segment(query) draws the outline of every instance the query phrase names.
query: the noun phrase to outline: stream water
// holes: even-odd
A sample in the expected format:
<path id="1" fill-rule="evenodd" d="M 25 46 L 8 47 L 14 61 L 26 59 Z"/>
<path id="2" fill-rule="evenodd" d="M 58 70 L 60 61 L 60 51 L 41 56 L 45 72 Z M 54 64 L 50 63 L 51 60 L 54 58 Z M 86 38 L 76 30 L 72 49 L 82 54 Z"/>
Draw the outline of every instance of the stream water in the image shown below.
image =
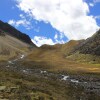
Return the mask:
<path id="1" fill-rule="evenodd" d="M 41 77 L 39 76 L 46 78 L 51 78 L 52 76 L 56 78 L 56 79 L 60 81 L 64 81 L 66 83 L 70 83 L 76 85 L 74 86 L 79 85 L 83 87 L 84 87 L 85 90 L 91 92 L 95 93 L 99 95 L 100 95 L 100 78 L 96 79 L 98 80 L 93 80 L 89 81 L 84 79 L 84 76 L 76 76 L 65 74 L 67 75 L 61 74 L 60 74 L 49 72 L 45 70 L 38 69 L 36 68 L 37 69 L 26 68 L 21 66 L 17 66 L 17 64 L 16 64 L 18 60 L 20 60 L 24 59 L 25 55 L 21 55 L 19 58 L 9 61 L 8 60 L 8 65 L 6 67 L 7 70 L 11 70 L 14 71 L 19 72 L 27 76 L 32 76 L 33 75 L 37 76 Z"/>

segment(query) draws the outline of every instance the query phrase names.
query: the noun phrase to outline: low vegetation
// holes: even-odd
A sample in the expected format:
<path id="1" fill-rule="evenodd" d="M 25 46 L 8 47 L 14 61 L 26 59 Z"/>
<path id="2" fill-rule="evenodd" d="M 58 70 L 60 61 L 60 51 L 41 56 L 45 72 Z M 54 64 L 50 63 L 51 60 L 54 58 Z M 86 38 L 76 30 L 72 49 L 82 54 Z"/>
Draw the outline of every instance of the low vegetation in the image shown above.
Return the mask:
<path id="1" fill-rule="evenodd" d="M 48 45 L 44 45 L 39 48 L 34 45 L 29 37 L 9 25 L 0 21 L 0 77 L 0 90 L 0 100 L 100 100 L 100 82 L 99 84 L 100 78 L 100 30 L 94 35 L 86 40 L 80 40 L 78 41 L 72 40 L 67 43 L 63 44 L 57 44 L 53 46 Z M 25 55 L 22 58 L 21 55 Z"/>

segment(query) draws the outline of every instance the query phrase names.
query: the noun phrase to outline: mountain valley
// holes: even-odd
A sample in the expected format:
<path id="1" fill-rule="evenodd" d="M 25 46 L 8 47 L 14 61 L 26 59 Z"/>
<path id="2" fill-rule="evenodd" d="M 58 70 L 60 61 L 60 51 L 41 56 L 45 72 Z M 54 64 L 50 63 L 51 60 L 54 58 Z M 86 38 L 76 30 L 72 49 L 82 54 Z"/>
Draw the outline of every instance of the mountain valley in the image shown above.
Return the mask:
<path id="1" fill-rule="evenodd" d="M 40 47 L 38 47 L 33 43 L 29 37 L 8 24 L 1 21 L 0 22 L 0 77 L 0 100 L 100 100 L 100 30 L 99 30 L 91 37 L 85 40 L 71 40 L 67 43 L 63 44 L 49 45 L 44 45 Z"/>

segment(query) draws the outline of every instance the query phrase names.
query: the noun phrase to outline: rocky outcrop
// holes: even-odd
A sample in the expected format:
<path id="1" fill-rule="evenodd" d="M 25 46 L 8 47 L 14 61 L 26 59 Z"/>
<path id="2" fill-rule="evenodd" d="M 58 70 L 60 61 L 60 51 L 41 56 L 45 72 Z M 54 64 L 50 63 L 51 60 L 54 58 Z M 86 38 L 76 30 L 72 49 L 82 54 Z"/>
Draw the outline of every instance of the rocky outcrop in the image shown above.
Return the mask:
<path id="1" fill-rule="evenodd" d="M 100 56 L 100 30 L 98 30 L 94 35 L 83 42 L 78 48 L 78 49 L 80 52 L 81 53 L 86 54 L 90 54 Z"/>

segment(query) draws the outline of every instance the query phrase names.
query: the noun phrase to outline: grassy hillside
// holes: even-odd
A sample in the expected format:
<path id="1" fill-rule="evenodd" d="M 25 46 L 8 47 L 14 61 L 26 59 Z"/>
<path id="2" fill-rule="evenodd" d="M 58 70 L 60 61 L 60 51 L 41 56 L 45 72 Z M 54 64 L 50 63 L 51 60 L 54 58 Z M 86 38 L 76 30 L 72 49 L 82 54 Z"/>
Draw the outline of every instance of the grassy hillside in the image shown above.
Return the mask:
<path id="1" fill-rule="evenodd" d="M 70 50 L 74 50 L 74 48 L 80 43 L 77 41 L 71 41 L 67 44 L 61 45 L 62 46 L 57 45 L 53 46 L 47 46 L 47 45 L 40 47 L 42 48 L 34 49 L 34 51 L 30 53 L 31 54 L 27 56 L 24 62 L 24 65 L 27 66 L 31 66 L 35 65 L 39 67 L 45 68 L 51 71 L 65 71 L 74 73 L 81 72 L 94 72 L 99 73 L 100 71 L 100 66 L 99 62 L 98 64 L 92 64 L 92 57 L 93 58 L 95 58 L 91 55 L 88 55 L 88 58 L 84 58 L 87 57 L 83 54 L 77 54 L 69 55 Z M 85 63 L 87 62 L 81 60 L 91 61 L 90 63 Z M 100 59 L 97 56 L 98 60 Z"/>
<path id="2" fill-rule="evenodd" d="M 86 40 L 82 40 L 78 41 L 72 40 L 67 43 L 63 44 L 57 44 L 53 46 L 48 45 L 44 45 L 39 48 L 37 48 L 34 44 L 32 45 L 25 40 L 26 38 L 22 41 L 23 38 L 19 39 L 19 34 L 17 38 L 16 37 L 17 34 L 12 35 L 8 33 L 3 30 L 0 30 L 0 77 L 0 89 L 0 99 L 17 100 L 82 100 L 80 99 L 87 100 L 99 100 L 100 96 L 100 86 L 99 82 L 100 78 L 100 57 L 96 51 L 98 51 L 99 44 L 95 44 L 98 43 L 100 37 L 97 34 L 90 38 Z M 28 54 L 22 60 L 19 55 L 24 55 Z M 8 63 L 9 58 L 13 63 Z M 93 44 L 93 40 L 97 41 L 96 43 L 94 42 Z M 17 61 L 16 58 L 20 58 Z M 1 62 L 3 61 L 7 61 L 7 62 Z M 29 41 L 31 40 L 28 37 Z"/>
<path id="3" fill-rule="evenodd" d="M 10 59 L 8 58 L 12 58 L 20 54 L 22 54 L 28 52 L 29 50 L 30 45 L 19 40 L 14 37 L 13 37 L 9 35 L 4 32 L 3 34 L 1 31 L 0 35 L 1 33 L 0 38 L 0 61 L 1 61 L 5 60 L 3 61 Z"/>
<path id="4" fill-rule="evenodd" d="M 97 32 L 91 37 L 86 40 L 82 40 L 78 41 L 72 40 L 67 43 L 63 44 L 57 44 L 53 46 L 48 45 L 44 45 L 40 47 L 42 48 L 35 49 L 27 58 L 26 56 L 26 62 L 29 64 L 31 64 L 31 62 L 36 62 L 34 63 L 38 66 L 41 66 L 50 70 L 55 71 L 53 70 L 60 71 L 65 71 L 65 70 L 69 72 L 94 72 L 99 73 L 100 71 L 100 58 L 99 54 L 100 50 L 99 51 L 100 43 L 100 31 Z"/>
<path id="5" fill-rule="evenodd" d="M 71 52 L 68 57 L 67 55 L 66 58 L 69 58 L 78 62 L 82 62 L 80 63 L 84 62 L 85 63 L 100 64 L 100 30 L 98 30 L 93 36 L 89 38 L 84 41 L 79 45 L 77 45 L 77 47 L 72 51 Z"/>
<path id="6" fill-rule="evenodd" d="M 5 23 L 0 20 L 0 61 L 5 61 L 12 58 L 17 57 L 19 55 L 28 53 L 30 50 L 31 49 L 34 47 L 35 47 L 37 46 L 33 43 L 32 42 L 29 36 L 19 31 L 15 28 L 7 23 Z"/>

